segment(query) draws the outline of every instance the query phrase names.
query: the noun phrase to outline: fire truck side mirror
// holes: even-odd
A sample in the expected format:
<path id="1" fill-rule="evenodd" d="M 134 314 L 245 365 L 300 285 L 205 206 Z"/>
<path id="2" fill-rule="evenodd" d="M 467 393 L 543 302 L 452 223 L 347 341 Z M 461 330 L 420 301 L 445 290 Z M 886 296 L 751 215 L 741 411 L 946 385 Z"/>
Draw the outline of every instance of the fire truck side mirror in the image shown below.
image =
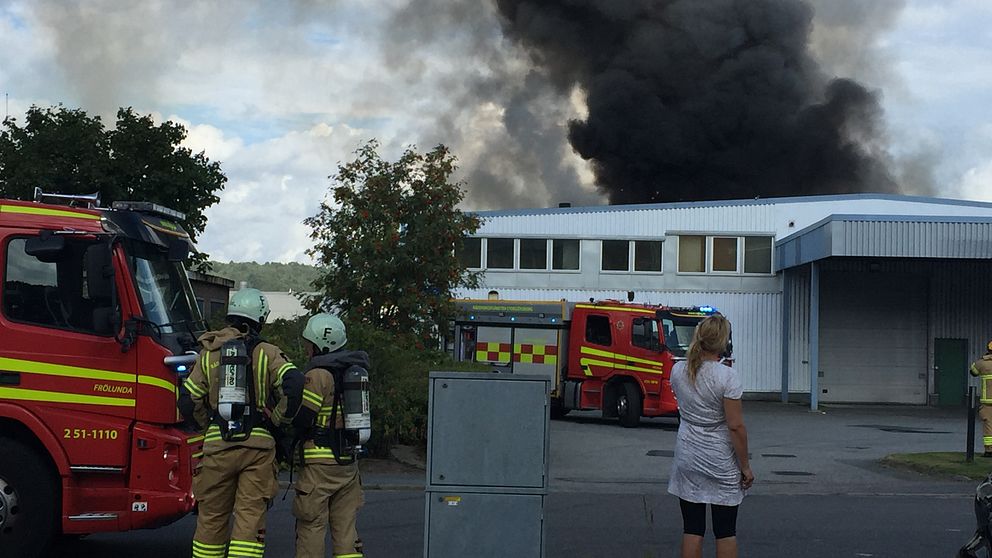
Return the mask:
<path id="1" fill-rule="evenodd" d="M 39 236 L 27 239 L 25 246 L 25 251 L 28 255 L 32 256 L 45 263 L 54 263 L 60 260 L 65 252 L 66 243 L 65 237 L 52 234 L 46 231 Z"/>

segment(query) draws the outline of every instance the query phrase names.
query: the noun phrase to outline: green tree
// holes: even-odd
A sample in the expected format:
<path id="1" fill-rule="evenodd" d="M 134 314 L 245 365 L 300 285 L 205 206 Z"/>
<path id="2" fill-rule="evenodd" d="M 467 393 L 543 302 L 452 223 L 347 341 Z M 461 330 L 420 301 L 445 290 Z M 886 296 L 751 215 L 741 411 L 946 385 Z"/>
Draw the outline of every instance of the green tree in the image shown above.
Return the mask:
<path id="1" fill-rule="evenodd" d="M 444 330 L 453 313 L 452 290 L 461 286 L 476 287 L 479 280 L 478 274 L 467 272 L 456 256 L 456 245 L 467 235 L 476 231 L 481 223 L 477 216 L 460 211 L 456 205 L 465 197 L 460 184 L 451 182 L 451 174 L 456 169 L 454 156 L 441 144 L 423 155 L 409 147 L 395 163 L 383 160 L 378 152 L 378 143 L 373 140 L 357 150 L 355 160 L 339 166 L 337 174 L 331 177 L 334 204 L 323 203 L 318 214 L 306 220 L 316 245 L 308 253 L 318 261 L 321 273 L 314 284 L 319 294 L 309 299 L 310 307 L 336 307 L 354 322 L 361 322 L 396 335 L 411 335 L 424 344 Z"/>
<path id="2" fill-rule="evenodd" d="M 203 152 L 194 154 L 190 149 L 180 145 L 187 135 L 185 127 L 170 120 L 156 126 L 151 116 L 137 114 L 129 107 L 118 110 L 115 128 L 107 130 L 98 116 L 90 117 L 82 109 L 70 109 L 60 105 L 51 108 L 30 107 L 22 127 L 13 117 L 4 120 L 0 134 L 0 197 L 31 199 L 35 186 L 47 191 L 71 194 L 100 193 L 104 206 L 121 199 L 155 202 L 185 213 L 184 227 L 194 240 L 206 227 L 205 209 L 219 201 L 218 193 L 227 181 L 218 162 L 211 162 Z M 196 261 L 201 264 L 206 263 L 206 255 L 198 254 Z"/>

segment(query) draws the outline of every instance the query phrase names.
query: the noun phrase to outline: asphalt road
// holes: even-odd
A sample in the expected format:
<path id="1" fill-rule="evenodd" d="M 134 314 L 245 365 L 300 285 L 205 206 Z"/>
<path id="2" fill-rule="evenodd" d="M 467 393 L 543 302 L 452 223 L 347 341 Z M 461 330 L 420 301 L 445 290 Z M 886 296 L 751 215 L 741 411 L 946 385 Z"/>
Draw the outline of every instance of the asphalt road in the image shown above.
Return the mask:
<path id="1" fill-rule="evenodd" d="M 847 557 L 953 557 L 956 549 L 968 539 L 974 522 L 969 498 L 962 496 L 865 496 L 815 495 L 793 496 L 750 496 L 742 507 L 738 525 L 742 556 L 773 558 L 780 557 L 836 558 Z M 662 494 L 615 494 L 551 493 L 546 509 L 549 558 L 677 558 L 681 526 L 677 500 Z M 416 491 L 370 491 L 360 517 L 360 530 L 369 557 L 422 558 L 424 494 Z M 188 518 L 160 530 L 92 536 L 60 546 L 55 555 L 76 558 L 105 558 L 142 556 L 162 558 L 189 558 L 189 545 L 196 519 Z M 293 524 L 288 500 L 275 506 L 269 516 L 267 556 L 276 558 L 293 556 Z M 707 538 L 707 555 L 712 555 L 712 540 Z"/>
<path id="2" fill-rule="evenodd" d="M 877 460 L 887 454 L 902 451 L 961 451 L 966 427 L 960 413 L 924 408 L 886 407 L 836 407 L 814 414 L 800 406 L 745 403 L 754 469 L 759 479 L 742 506 L 738 527 L 743 557 L 769 558 L 802 556 L 813 558 L 866 557 L 952 557 L 974 530 L 972 501 L 973 481 L 938 480 L 879 467 Z M 677 556 L 681 525 L 677 501 L 665 492 L 676 428 L 670 420 L 650 420 L 639 429 L 623 429 L 588 412 L 552 423 L 551 490 L 545 507 L 548 558 L 656 558 Z M 424 511 L 423 472 L 380 468 L 365 475 L 367 502 L 358 520 L 369 557 L 420 558 L 423 550 Z M 187 558 L 196 518 L 189 517 L 159 530 L 93 536 L 59 545 L 55 555 L 76 558 L 150 557 Z M 278 501 L 269 515 L 267 557 L 292 556 L 293 530 L 290 498 Z M 712 556 L 712 539 L 708 537 L 706 555 Z"/>

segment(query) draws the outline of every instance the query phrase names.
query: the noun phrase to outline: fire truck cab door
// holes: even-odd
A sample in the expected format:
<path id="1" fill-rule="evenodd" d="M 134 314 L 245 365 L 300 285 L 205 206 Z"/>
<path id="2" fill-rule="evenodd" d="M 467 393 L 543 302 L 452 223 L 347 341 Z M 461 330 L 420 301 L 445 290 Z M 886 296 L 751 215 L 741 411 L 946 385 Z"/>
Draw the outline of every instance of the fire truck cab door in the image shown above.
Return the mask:
<path id="1" fill-rule="evenodd" d="M 579 369 L 584 377 L 592 377 L 603 378 L 612 375 L 616 357 L 614 349 L 615 345 L 615 338 L 619 333 L 615 328 L 616 323 L 609 314 L 588 313 L 583 316 L 580 324 L 573 323 L 573 327 L 581 327 L 579 331 L 584 332 L 581 343 L 579 343 Z"/>
<path id="2" fill-rule="evenodd" d="M 0 388 L 0 401 L 32 407 L 64 443 L 72 464 L 99 456 L 100 465 L 125 465 L 129 425 L 135 415 L 136 357 L 134 352 L 123 353 L 113 331 L 113 313 L 120 315 L 120 306 L 113 307 L 113 289 L 110 282 L 116 280 L 120 286 L 121 268 L 106 240 L 68 236 L 53 245 L 40 242 L 38 232 L 0 236 L 4 277 L 0 299 L 0 368 L 5 376 Z"/>
<path id="3" fill-rule="evenodd" d="M 640 373 L 643 380 L 645 390 L 652 393 L 660 392 L 664 368 L 662 357 L 663 345 L 661 341 L 657 319 L 652 316 L 626 316 L 623 318 L 630 321 L 629 327 L 626 328 L 629 345 L 626 355 L 617 355 L 618 361 L 622 363 L 628 371 Z"/>

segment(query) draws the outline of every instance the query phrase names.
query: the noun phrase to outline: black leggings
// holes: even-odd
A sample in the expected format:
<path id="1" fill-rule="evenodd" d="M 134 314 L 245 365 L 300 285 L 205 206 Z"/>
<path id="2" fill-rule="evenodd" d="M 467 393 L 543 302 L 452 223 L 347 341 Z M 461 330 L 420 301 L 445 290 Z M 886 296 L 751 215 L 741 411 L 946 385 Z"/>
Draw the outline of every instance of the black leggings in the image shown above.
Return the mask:
<path id="1" fill-rule="evenodd" d="M 715 539 L 719 539 L 736 536 L 736 522 L 738 510 L 738 506 L 725 506 L 710 504 Z M 689 502 L 680 498 L 680 504 L 683 520 L 685 534 L 704 536 L 706 531 L 706 504 Z"/>

